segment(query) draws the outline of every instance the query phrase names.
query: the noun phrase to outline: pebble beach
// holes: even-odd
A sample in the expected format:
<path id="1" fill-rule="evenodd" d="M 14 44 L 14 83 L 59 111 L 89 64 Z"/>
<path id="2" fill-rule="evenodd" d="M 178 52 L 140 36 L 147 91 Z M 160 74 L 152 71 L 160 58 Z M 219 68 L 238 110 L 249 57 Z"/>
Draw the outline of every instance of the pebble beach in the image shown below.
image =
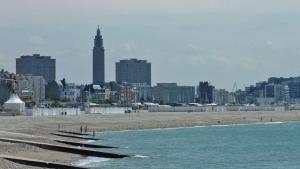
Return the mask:
<path id="1" fill-rule="evenodd" d="M 89 132 L 96 131 L 96 132 L 107 131 L 134 130 L 160 128 L 192 127 L 195 126 L 219 125 L 236 124 L 244 124 L 266 122 L 279 122 L 300 121 L 300 111 L 264 112 L 256 111 L 254 112 L 177 112 L 138 113 L 122 114 L 88 114 L 77 116 L 56 116 L 42 117 L 20 116 L 0 116 L 0 137 L 5 138 L 17 139 L 62 145 L 65 144 L 54 142 L 53 139 L 57 139 L 60 137 L 49 134 L 59 129 L 69 131 L 80 132 L 80 126 L 87 126 Z M 82 158 L 82 156 L 73 154 L 53 151 L 43 149 L 33 146 L 25 144 L 2 142 L 0 142 L 0 155 L 7 155 L 63 163 L 70 164 Z M 37 167 L 25 166 L 8 161 L 0 158 L 0 168 L 6 169 L 25 168 L 39 168 Z M 75 138 L 70 138 L 71 141 L 82 141 Z"/>

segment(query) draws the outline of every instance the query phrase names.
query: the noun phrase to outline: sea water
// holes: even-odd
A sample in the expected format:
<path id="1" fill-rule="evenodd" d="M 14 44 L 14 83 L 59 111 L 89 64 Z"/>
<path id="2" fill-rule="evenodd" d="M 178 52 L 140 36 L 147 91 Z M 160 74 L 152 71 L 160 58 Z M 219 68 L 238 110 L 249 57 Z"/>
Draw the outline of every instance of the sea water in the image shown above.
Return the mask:
<path id="1" fill-rule="evenodd" d="M 131 155 L 132 157 L 121 159 L 86 158 L 77 163 L 87 167 L 107 169 L 300 169 L 300 123 L 268 123 L 266 124 L 237 125 L 221 126 L 214 126 L 186 128 L 145 130 L 134 131 L 108 132 L 97 133 L 97 137 L 106 139 L 103 141 L 98 141 L 93 143 L 121 147 L 117 149 L 100 149 L 103 151 L 122 153 Z"/>

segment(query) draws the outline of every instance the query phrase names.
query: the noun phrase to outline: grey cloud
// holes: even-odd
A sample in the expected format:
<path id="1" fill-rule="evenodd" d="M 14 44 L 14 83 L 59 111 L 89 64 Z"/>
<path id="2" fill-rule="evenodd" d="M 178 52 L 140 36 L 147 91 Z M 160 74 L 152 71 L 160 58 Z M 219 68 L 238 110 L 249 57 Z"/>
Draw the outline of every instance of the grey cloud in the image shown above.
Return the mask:
<path id="1" fill-rule="evenodd" d="M 34 45 L 43 45 L 45 42 L 44 38 L 40 36 L 35 36 L 37 35 L 30 37 L 28 41 L 30 41 L 28 42 Z"/>

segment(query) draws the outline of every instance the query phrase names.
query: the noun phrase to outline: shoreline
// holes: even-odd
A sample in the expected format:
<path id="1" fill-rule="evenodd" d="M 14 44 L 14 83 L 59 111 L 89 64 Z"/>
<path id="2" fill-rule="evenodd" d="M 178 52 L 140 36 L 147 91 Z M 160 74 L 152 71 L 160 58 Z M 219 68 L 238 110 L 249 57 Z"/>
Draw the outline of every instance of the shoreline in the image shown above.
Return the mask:
<path id="1" fill-rule="evenodd" d="M 207 127 L 213 126 L 236 125 L 247 125 L 263 123 L 294 122 L 300 122 L 300 111 L 266 112 L 259 112 L 193 112 L 189 113 L 185 112 L 168 112 L 146 113 L 114 114 L 88 114 L 77 116 L 55 116 L 41 117 L 19 116 L 12 117 L 4 116 L 0 116 L 0 137 L 4 137 L 49 143 L 60 145 L 64 145 L 55 142 L 50 139 L 56 139 L 60 137 L 49 134 L 58 129 L 59 125 L 61 130 L 80 132 L 80 126 L 87 125 L 90 132 L 117 132 L 137 130 L 148 130 L 173 129 L 180 128 Z M 67 153 L 57 152 L 41 149 L 35 147 L 22 144 L 13 144 L 2 142 L 0 142 L 0 153 L 6 155 L 13 155 L 23 157 L 35 158 L 40 160 L 60 162 L 67 164 L 71 164 L 83 158 L 82 156 Z M 19 168 L 23 165 L 17 165 L 0 159 L 0 168 Z M 72 141 L 83 141 L 76 139 L 68 139 Z M 119 152 L 116 148 L 115 152 Z"/>
<path id="2" fill-rule="evenodd" d="M 166 130 L 187 129 L 198 128 L 217 127 L 225 127 L 240 126 L 259 125 L 274 125 L 278 124 L 295 123 L 299 123 L 300 121 L 286 121 L 284 122 L 278 121 L 274 122 L 265 122 L 247 123 L 234 124 L 218 125 L 213 125 L 197 126 L 183 127 L 165 128 L 154 128 L 148 129 L 150 128 L 131 130 L 120 130 L 110 131 L 110 130 L 98 132 L 96 133 L 107 132 L 131 132 L 131 131 L 135 132 L 135 131 L 139 132 L 157 130 Z M 85 158 L 77 159 L 71 163 L 82 167 L 88 166 L 90 163 L 99 162 L 103 162 L 111 160 L 109 159 L 94 157 L 83 157 Z M 142 156 L 141 158 L 148 157 L 146 156 Z M 139 158 L 139 155 L 134 155 L 134 157 L 138 156 Z M 99 161 L 100 160 L 102 161 Z"/>
<path id="3" fill-rule="evenodd" d="M 273 122 L 263 122 L 245 123 L 227 124 L 223 124 L 217 125 L 219 124 L 206 125 L 192 126 L 180 127 L 162 128 L 147 128 L 141 129 L 123 130 L 110 130 L 100 131 L 96 131 L 97 133 L 106 132 L 125 132 L 136 131 L 140 131 L 155 130 L 165 130 L 182 129 L 197 128 L 214 127 L 225 127 L 236 126 L 253 125 L 268 125 L 277 124 L 294 123 L 299 123 L 300 121 L 275 121 Z"/>

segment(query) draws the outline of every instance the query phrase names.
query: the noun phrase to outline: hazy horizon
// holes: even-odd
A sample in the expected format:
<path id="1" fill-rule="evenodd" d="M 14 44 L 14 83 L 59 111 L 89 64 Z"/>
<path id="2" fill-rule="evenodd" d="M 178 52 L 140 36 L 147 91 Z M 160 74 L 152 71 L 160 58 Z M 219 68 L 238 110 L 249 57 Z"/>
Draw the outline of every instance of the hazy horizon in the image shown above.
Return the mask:
<path id="1" fill-rule="evenodd" d="M 0 0 L 0 67 L 11 72 L 15 72 L 15 58 L 25 55 L 38 54 L 50 56 L 56 59 L 57 81 L 65 77 L 67 82 L 92 83 L 92 52 L 94 35 L 99 24 L 104 41 L 106 65 L 106 81 L 115 81 L 115 63 L 121 59 L 135 58 L 140 59 L 145 59 L 152 63 L 152 85 L 161 82 L 176 82 L 181 85 L 197 85 L 199 81 L 209 81 L 218 88 L 224 88 L 231 90 L 235 81 L 239 88 L 264 80 L 272 76 L 281 77 L 299 76 L 300 68 L 297 63 L 300 59 L 300 37 L 299 33 L 300 27 L 300 14 L 299 10 L 300 2 L 292 0 L 281 1 L 277 0 L 267 1 L 251 0 L 215 0 L 209 1 L 189 0 L 185 1 L 173 0 L 154 0 L 150 1 L 140 0 L 105 0 L 101 1 L 93 0 L 82 1 L 60 0 L 47 1 L 31 0 L 22 1 L 12 0 L 8 1 Z"/>

